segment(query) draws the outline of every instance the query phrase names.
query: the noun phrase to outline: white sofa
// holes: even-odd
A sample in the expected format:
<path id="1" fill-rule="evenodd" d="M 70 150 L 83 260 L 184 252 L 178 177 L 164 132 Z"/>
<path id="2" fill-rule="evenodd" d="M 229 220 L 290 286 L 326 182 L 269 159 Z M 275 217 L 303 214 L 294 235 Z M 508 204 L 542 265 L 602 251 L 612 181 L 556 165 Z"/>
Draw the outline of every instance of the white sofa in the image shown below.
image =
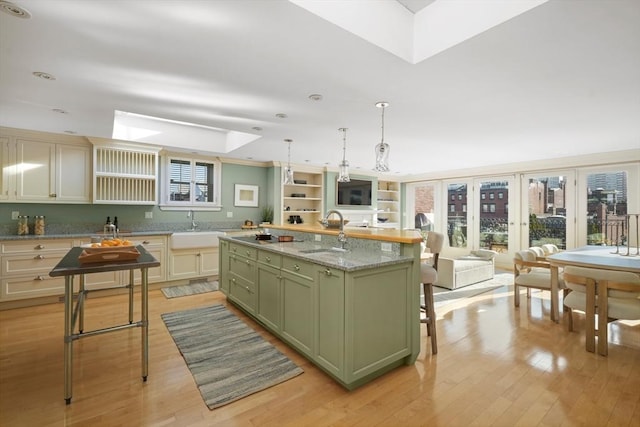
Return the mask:
<path id="1" fill-rule="evenodd" d="M 445 256 L 440 256 L 438 262 L 438 279 L 434 285 L 452 290 L 494 278 L 494 259 L 496 252 L 488 250 L 482 250 L 474 251 L 469 255 L 456 258 L 448 258 Z"/>

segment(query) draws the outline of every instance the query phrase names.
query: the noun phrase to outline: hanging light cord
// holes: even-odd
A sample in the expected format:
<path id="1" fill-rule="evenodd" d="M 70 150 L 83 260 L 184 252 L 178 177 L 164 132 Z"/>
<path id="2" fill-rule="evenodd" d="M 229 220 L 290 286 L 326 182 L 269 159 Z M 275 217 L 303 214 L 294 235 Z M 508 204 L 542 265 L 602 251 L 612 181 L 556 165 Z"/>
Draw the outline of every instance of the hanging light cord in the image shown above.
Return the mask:
<path id="1" fill-rule="evenodd" d="M 290 161 L 290 155 L 291 141 L 288 141 L 288 169 L 291 170 Z"/>
<path id="2" fill-rule="evenodd" d="M 343 164 L 346 160 L 346 128 L 344 128 L 342 129 L 343 133 Z"/>
<path id="3" fill-rule="evenodd" d="M 382 110 L 381 117 L 382 115 L 381 126 L 381 130 L 382 134 L 381 143 L 384 143 L 384 118 L 385 108 L 386 107 L 382 106 Z"/>

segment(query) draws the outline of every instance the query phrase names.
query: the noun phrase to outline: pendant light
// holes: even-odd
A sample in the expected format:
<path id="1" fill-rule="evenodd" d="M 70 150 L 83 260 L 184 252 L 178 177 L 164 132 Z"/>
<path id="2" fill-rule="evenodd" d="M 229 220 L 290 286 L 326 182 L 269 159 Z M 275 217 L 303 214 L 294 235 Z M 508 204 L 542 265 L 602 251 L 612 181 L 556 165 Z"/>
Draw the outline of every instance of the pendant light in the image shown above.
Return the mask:
<path id="1" fill-rule="evenodd" d="M 286 139 L 284 140 L 288 145 L 288 161 L 287 166 L 284 171 L 284 175 L 283 184 L 287 185 L 291 185 L 294 184 L 294 175 L 293 171 L 291 167 L 290 158 L 291 146 L 292 140 L 290 139 Z"/>
<path id="2" fill-rule="evenodd" d="M 339 131 L 343 132 L 343 157 L 342 162 L 339 163 L 339 175 L 337 179 L 338 182 L 350 182 L 349 171 L 349 163 L 346 159 L 346 134 L 347 128 L 338 128 Z"/>
<path id="3" fill-rule="evenodd" d="M 375 104 L 375 106 L 382 109 L 382 124 L 381 128 L 382 132 L 381 142 L 376 145 L 375 148 L 376 157 L 375 170 L 382 172 L 387 172 L 390 170 L 388 157 L 389 157 L 389 150 L 390 148 L 388 144 L 384 142 L 384 115 L 385 107 L 389 106 L 389 102 L 379 102 Z"/>

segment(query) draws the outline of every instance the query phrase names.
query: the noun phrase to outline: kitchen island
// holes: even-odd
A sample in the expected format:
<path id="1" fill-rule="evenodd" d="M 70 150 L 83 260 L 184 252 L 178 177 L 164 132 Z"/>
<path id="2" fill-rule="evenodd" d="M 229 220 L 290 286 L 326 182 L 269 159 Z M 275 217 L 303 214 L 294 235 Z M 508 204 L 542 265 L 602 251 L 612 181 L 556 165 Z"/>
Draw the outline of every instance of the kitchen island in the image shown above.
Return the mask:
<path id="1" fill-rule="evenodd" d="M 419 287 L 419 259 L 421 236 L 416 232 L 384 230 L 383 239 L 375 233 L 347 233 L 346 251 L 341 249 L 337 237 L 337 230 L 319 230 L 292 226 L 271 228 L 294 239 L 290 242 L 280 242 L 276 239 L 256 240 L 255 236 L 220 236 L 220 288 L 228 300 L 327 373 L 347 389 L 354 389 L 401 365 L 414 363 L 420 350 Z"/>

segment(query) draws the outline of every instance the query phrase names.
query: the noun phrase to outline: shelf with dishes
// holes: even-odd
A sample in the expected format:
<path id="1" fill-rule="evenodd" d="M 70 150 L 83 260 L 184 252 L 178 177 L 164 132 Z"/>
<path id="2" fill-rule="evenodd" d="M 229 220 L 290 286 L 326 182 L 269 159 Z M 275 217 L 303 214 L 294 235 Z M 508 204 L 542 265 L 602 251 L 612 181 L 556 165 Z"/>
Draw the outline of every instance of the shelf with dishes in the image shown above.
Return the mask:
<path id="1" fill-rule="evenodd" d="M 323 174 L 320 172 L 312 172 L 294 171 L 294 184 L 283 184 L 281 201 L 282 205 L 281 220 L 282 224 L 314 223 L 321 218 L 323 206 Z"/>

